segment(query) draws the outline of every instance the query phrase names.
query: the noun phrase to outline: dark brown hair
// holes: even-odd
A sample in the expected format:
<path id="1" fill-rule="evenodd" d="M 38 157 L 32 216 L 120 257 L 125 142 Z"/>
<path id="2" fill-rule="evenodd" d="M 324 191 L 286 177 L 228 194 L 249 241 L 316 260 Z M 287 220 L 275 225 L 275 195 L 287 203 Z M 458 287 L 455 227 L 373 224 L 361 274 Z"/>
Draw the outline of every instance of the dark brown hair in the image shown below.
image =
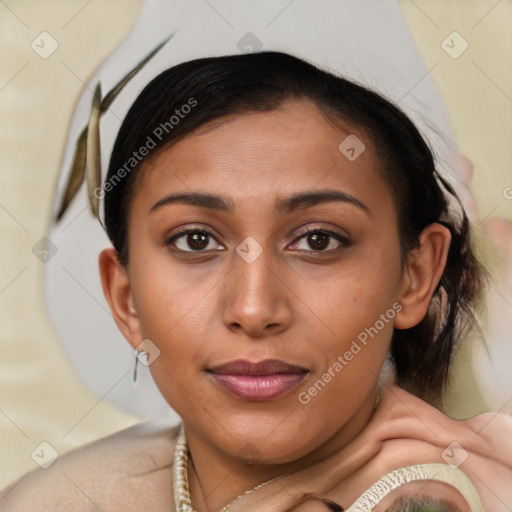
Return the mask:
<path id="1" fill-rule="evenodd" d="M 412 329 L 394 331 L 390 353 L 400 386 L 435 405 L 439 405 L 447 381 L 449 368 L 457 342 L 475 321 L 473 312 L 483 289 L 484 273 L 471 247 L 468 219 L 457 196 L 450 186 L 437 172 L 433 154 L 416 127 L 402 111 L 377 93 L 343 78 L 322 70 L 300 59 L 278 52 L 262 52 L 250 54 L 198 59 L 180 64 L 161 73 L 144 88 L 130 109 L 120 129 L 112 152 L 106 183 L 119 177 L 119 170 L 124 168 L 123 178 L 106 190 L 104 208 L 106 229 L 122 264 L 128 264 L 127 215 L 136 186 L 136 176 L 140 165 L 127 165 L 141 147 L 148 146 L 148 137 L 158 146 L 150 151 L 149 158 L 207 123 L 227 116 L 276 109 L 285 101 L 298 100 L 312 102 L 331 122 L 356 125 L 365 132 L 375 145 L 381 161 L 380 171 L 388 184 L 397 206 L 402 257 L 403 263 L 408 252 L 418 246 L 418 237 L 424 228 L 435 221 L 449 228 L 452 237 L 446 266 L 425 318 Z"/>

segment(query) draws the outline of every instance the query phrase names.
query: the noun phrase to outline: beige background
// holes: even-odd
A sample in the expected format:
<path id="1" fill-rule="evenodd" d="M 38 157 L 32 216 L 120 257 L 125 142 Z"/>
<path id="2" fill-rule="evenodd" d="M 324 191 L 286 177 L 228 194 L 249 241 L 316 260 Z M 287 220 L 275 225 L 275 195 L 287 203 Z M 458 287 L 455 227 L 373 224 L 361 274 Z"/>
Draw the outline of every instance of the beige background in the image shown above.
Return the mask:
<path id="1" fill-rule="evenodd" d="M 137 419 L 117 410 L 85 391 L 68 365 L 46 315 L 43 297 L 43 264 L 32 254 L 32 248 L 48 231 L 50 209 L 68 123 L 83 84 L 99 64 L 128 33 L 138 14 L 140 1 L 93 0 L 27 1 L 0 2 L 0 34 L 2 51 L 0 77 L 1 136 L 0 141 L 1 166 L 0 219 L 2 246 L 0 265 L 0 465 L 0 488 L 36 466 L 30 455 L 40 442 L 47 441 L 60 453 L 135 423 Z M 511 59 L 512 37 L 512 4 L 509 0 L 467 1 L 399 0 L 400 5 L 419 49 L 447 107 L 458 146 L 474 163 L 475 171 L 471 187 L 477 201 L 480 219 L 475 230 L 489 265 L 497 265 L 495 252 L 485 239 L 487 222 L 494 216 L 512 220 L 512 200 L 505 197 L 504 190 L 512 186 L 512 72 Z M 478 412 L 486 405 L 469 374 L 462 366 L 467 354 L 462 354 L 459 360 L 458 378 L 451 391 L 449 410 L 460 417 Z M 441 49 L 441 42 L 453 31 L 459 32 L 469 44 L 468 50 L 457 59 L 452 59 Z M 58 41 L 59 48 L 49 59 L 43 60 L 31 48 L 32 41 L 45 30 Z"/>

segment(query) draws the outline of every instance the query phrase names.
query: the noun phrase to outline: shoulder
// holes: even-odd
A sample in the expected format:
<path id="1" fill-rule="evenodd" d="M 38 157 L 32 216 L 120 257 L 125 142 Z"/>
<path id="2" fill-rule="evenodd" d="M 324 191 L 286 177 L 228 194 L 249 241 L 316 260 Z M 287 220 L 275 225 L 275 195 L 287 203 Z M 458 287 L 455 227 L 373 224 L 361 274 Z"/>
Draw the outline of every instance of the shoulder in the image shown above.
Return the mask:
<path id="1" fill-rule="evenodd" d="M 382 408 L 374 434 L 381 443 L 379 455 L 375 459 L 379 461 L 377 474 L 382 475 L 393 469 L 415 464 L 436 463 L 461 470 L 476 489 L 486 510 L 509 510 L 512 506 L 512 419 L 509 415 L 493 412 L 486 412 L 464 420 L 453 419 L 431 405 L 393 384 L 386 388 L 382 395 Z"/>
<path id="2" fill-rule="evenodd" d="M 437 408 L 394 384 L 385 386 L 382 391 L 382 398 L 376 416 L 379 416 L 380 435 L 384 437 L 392 431 L 392 438 L 401 437 L 421 440 L 427 443 L 442 446 L 446 440 L 457 440 L 466 442 L 471 450 L 495 458 L 500 461 L 508 462 L 512 461 L 512 445 L 510 441 L 512 434 L 512 416 L 497 412 L 485 412 L 466 419 L 453 419 Z"/>
<path id="3" fill-rule="evenodd" d="M 179 426 L 163 421 L 150 421 L 139 424 L 66 453 L 46 469 L 38 469 L 29 473 L 0 493 L 0 508 L 3 512 L 34 511 L 62 511 L 101 510 L 105 512 L 124 511 L 122 512 L 172 510 L 172 463 L 174 448 Z"/>

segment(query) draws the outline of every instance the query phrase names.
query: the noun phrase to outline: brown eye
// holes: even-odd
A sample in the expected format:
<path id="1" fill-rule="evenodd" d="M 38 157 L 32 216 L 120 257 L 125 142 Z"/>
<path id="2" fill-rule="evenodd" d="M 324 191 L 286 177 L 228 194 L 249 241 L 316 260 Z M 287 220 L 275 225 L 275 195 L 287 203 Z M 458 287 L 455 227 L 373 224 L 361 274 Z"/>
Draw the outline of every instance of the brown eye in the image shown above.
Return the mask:
<path id="1" fill-rule="evenodd" d="M 315 233 L 307 235 L 307 241 L 310 247 L 315 250 L 322 250 L 327 248 L 329 244 L 329 240 L 330 236 L 325 234 L 319 233 Z"/>
<path id="2" fill-rule="evenodd" d="M 171 245 L 181 251 L 188 252 L 203 252 L 207 249 L 214 249 L 222 246 L 216 242 L 215 238 L 209 233 L 207 231 L 194 229 L 190 229 L 184 231 L 169 238 L 166 242 L 167 245 Z"/>
<path id="3" fill-rule="evenodd" d="M 301 235 L 293 244 L 293 248 L 295 249 L 312 252 L 333 252 L 341 248 L 350 246 L 351 244 L 347 238 L 335 232 L 326 230 L 311 230 Z"/>
<path id="4" fill-rule="evenodd" d="M 191 249 L 196 250 L 200 250 L 206 248 L 208 245 L 208 235 L 203 233 L 194 233 L 186 235 L 186 242 Z"/>

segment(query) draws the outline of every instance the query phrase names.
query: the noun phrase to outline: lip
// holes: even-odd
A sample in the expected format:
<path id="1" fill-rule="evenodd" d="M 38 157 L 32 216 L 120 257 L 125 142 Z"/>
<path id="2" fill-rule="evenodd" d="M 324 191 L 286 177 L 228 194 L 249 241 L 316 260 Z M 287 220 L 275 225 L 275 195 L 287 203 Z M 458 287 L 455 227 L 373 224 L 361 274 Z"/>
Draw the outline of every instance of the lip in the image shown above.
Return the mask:
<path id="1" fill-rule="evenodd" d="M 246 360 L 236 360 L 211 368 L 207 370 L 215 382 L 231 394 L 246 401 L 261 401 L 272 400 L 285 394 L 300 384 L 308 373 L 307 369 L 278 360 L 270 359 L 253 363 Z"/>

